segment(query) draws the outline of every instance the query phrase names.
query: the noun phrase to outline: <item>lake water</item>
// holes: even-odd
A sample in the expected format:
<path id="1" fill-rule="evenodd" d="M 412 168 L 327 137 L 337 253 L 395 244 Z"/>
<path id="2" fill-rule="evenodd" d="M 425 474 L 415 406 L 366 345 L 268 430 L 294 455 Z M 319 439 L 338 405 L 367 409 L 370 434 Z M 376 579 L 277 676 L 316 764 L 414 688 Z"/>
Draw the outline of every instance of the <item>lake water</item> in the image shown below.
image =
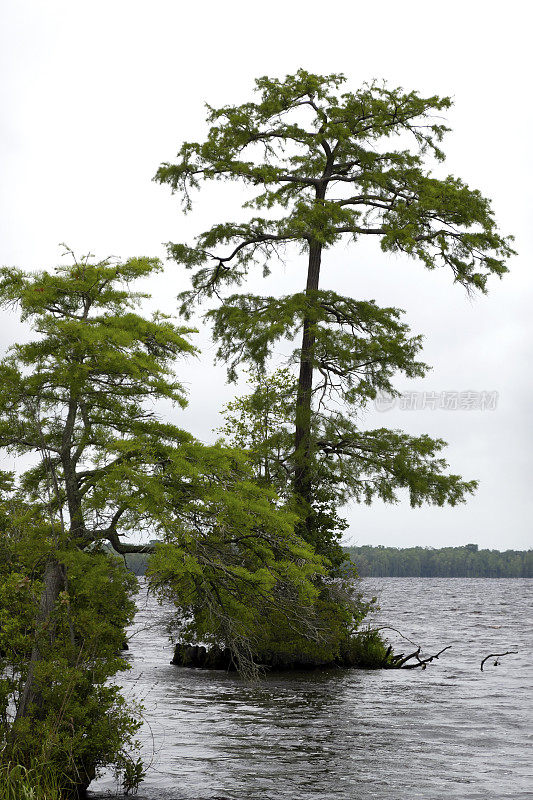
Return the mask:
<path id="1" fill-rule="evenodd" d="M 141 735 L 144 759 L 150 766 L 137 800 L 308 800 L 421 800 L 533 798 L 532 754 L 532 619 L 533 579 L 368 578 L 362 581 L 364 592 L 378 597 L 381 607 L 371 624 L 390 625 L 423 646 L 424 654 L 433 654 L 448 644 L 453 646 L 425 670 L 335 671 L 269 675 L 256 685 L 246 684 L 233 674 L 179 668 L 168 664 L 173 651 L 157 620 L 166 613 L 142 591 L 129 654 L 133 669 L 120 677 L 126 695 L 144 699 L 146 720 Z M 93 800 L 115 793 L 111 776 L 104 776 L 91 786 Z M 518 649 L 518 655 L 506 655 L 496 667 L 492 657 L 480 671 L 481 660 L 488 654 Z M 390 641 L 407 653 L 415 649 L 392 631 L 385 631 Z"/>

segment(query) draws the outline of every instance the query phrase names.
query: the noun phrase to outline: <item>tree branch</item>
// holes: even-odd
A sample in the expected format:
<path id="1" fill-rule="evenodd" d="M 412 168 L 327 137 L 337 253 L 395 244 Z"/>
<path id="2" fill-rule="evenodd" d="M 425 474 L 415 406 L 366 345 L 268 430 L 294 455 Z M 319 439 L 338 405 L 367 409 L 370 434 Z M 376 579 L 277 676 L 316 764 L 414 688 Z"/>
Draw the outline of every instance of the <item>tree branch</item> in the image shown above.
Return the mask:
<path id="1" fill-rule="evenodd" d="M 481 671 L 484 671 L 483 668 L 486 661 L 490 658 L 495 657 L 497 658 L 502 657 L 509 654 L 517 654 L 519 650 L 515 650 L 513 651 L 508 651 L 501 653 L 492 653 L 488 655 L 481 661 L 481 665 L 480 667 Z M 498 665 L 499 661 L 496 661 L 494 665 Z"/>

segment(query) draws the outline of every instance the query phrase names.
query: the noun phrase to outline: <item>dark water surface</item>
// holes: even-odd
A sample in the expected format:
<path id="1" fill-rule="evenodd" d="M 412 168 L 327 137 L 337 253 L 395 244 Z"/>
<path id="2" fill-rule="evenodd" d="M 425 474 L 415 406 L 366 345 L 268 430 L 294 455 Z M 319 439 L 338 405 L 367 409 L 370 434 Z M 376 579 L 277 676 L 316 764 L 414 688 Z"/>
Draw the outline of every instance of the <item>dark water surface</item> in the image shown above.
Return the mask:
<path id="1" fill-rule="evenodd" d="M 450 643 L 452 647 L 424 671 L 331 671 L 268 676 L 258 685 L 248 685 L 233 675 L 170 666 L 171 646 L 157 622 L 166 612 L 142 592 L 129 656 L 133 669 L 121 676 L 126 695 L 144 699 L 146 723 L 141 733 L 144 760 L 152 764 L 137 797 L 141 800 L 192 800 L 223 797 L 238 800 L 414 800 L 533 798 L 532 761 L 532 610 L 533 580 L 523 579 L 366 578 L 363 582 L 365 593 L 377 595 L 382 608 L 371 624 L 392 625 L 432 654 Z M 94 799 L 115 794 L 112 777 L 106 775 L 92 785 Z M 519 649 L 519 654 L 503 657 L 498 667 L 489 659 L 481 673 L 480 662 L 487 654 Z M 385 631 L 390 641 L 406 653 L 415 648 L 392 631 Z"/>

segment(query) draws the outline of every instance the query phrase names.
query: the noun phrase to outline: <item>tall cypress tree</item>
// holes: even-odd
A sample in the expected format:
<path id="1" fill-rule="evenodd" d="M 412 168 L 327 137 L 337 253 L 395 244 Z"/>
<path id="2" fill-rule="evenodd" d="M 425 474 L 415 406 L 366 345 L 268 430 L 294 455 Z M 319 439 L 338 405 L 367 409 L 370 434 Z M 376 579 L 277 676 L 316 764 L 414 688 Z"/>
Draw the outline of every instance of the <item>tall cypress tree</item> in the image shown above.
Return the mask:
<path id="1" fill-rule="evenodd" d="M 191 191 L 207 180 L 237 180 L 259 191 L 244 203 L 244 207 L 268 212 L 241 222 L 219 223 L 197 237 L 194 245 L 169 244 L 169 254 L 193 272 L 191 289 L 181 295 L 183 313 L 190 315 L 196 301 L 217 297 L 221 303 L 209 312 L 219 344 L 218 356 L 228 362 L 231 379 L 239 362 L 256 363 L 261 369 L 278 339 L 301 337 L 295 356 L 299 364 L 293 449 L 293 489 L 302 506 L 302 531 L 312 541 L 315 456 L 322 448 L 350 458 L 353 465 L 386 453 L 391 486 L 408 486 L 412 502 L 457 502 L 474 486 L 451 475 L 447 481 L 436 461 L 429 471 L 424 459 L 441 447 L 443 442 L 392 437 L 385 431 L 363 441 L 348 417 L 334 413 L 326 426 L 328 434 L 313 438 L 313 415 L 319 405 L 337 392 L 348 405 L 359 406 L 380 391 L 394 392 L 390 379 L 396 370 L 410 377 L 424 374 L 425 366 L 414 359 L 420 347 L 420 337 L 409 337 L 398 310 L 356 300 L 320 288 L 323 251 L 344 239 L 356 242 L 365 237 L 377 237 L 384 252 L 404 253 L 421 261 L 426 268 L 448 267 L 454 280 L 469 290 L 485 291 L 488 276 L 507 272 L 505 261 L 512 253 L 510 239 L 500 236 L 488 200 L 456 177 L 435 178 L 427 160 L 444 160 L 440 144 L 447 129 L 439 115 L 451 106 L 450 98 L 426 97 L 372 82 L 353 93 L 340 90 L 346 78 L 340 74 L 320 76 L 301 70 L 283 80 L 260 78 L 255 82 L 259 101 L 215 109 L 208 106 L 210 129 L 205 141 L 182 144 L 176 164 L 163 163 L 154 178 L 183 195 L 185 211 L 191 209 Z M 266 276 L 270 273 L 273 257 L 295 244 L 307 259 L 307 280 L 300 293 L 278 298 L 241 294 L 219 297 L 225 286 L 242 284 L 253 264 L 261 265 Z M 408 468 L 409 453 L 414 453 L 418 469 Z"/>

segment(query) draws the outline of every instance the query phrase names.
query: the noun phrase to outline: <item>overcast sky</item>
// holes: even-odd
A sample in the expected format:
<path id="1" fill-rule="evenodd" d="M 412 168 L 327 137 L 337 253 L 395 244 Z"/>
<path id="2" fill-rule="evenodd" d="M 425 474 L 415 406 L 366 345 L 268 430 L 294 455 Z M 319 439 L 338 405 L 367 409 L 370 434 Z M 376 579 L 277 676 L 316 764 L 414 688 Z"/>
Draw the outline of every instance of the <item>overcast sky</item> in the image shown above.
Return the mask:
<path id="1" fill-rule="evenodd" d="M 421 402 L 422 393 L 471 392 L 478 402 L 485 391 L 485 410 L 370 409 L 361 420 L 364 427 L 393 427 L 444 438 L 449 444 L 446 454 L 452 471 L 481 481 L 477 495 L 463 507 L 410 509 L 407 504 L 348 507 L 349 543 L 442 546 L 474 542 L 493 549 L 531 547 L 531 437 L 532 232 L 530 29 L 527 4 L 518 0 L 495 3 L 478 0 L 440 3 L 381 0 L 378 4 L 350 2 L 200 2 L 113 0 L 3 0 L 0 35 L 1 91 L 1 165 L 0 264 L 30 269 L 49 268 L 60 261 L 60 241 L 97 256 L 165 255 L 164 241 L 188 241 L 200 230 L 238 214 L 238 189 L 209 186 L 198 195 L 193 213 L 183 217 L 176 196 L 150 180 L 160 162 L 172 159 L 182 141 L 200 138 L 205 132 L 205 101 L 214 106 L 248 101 L 256 76 L 281 77 L 300 68 L 319 73 L 345 72 L 349 90 L 374 77 L 425 94 L 452 95 L 455 104 L 446 117 L 453 132 L 446 138 L 447 170 L 491 198 L 502 232 L 515 234 L 519 256 L 512 260 L 510 276 L 490 281 L 489 296 L 469 299 L 446 271 L 428 272 L 419 263 L 381 253 L 373 243 L 329 250 L 323 261 L 323 288 L 403 308 L 413 332 L 425 335 L 424 359 L 434 367 L 424 380 L 397 382 L 407 394 L 405 404 Z M 223 367 L 212 367 L 213 348 L 204 332 L 197 339 L 204 353 L 199 361 L 180 364 L 179 373 L 190 389 L 190 408 L 172 413 L 174 421 L 208 442 L 220 421 L 219 410 L 236 391 L 225 384 Z M 152 288 L 156 305 L 172 312 L 176 294 L 187 285 L 187 274 L 171 262 Z M 305 271 L 304 259 L 295 257 L 277 271 L 270 288 L 253 279 L 250 290 L 287 292 L 301 289 Z M 0 316 L 0 349 L 25 334 L 12 315 Z M 12 468 L 12 459 L 4 459 L 0 466 Z"/>

